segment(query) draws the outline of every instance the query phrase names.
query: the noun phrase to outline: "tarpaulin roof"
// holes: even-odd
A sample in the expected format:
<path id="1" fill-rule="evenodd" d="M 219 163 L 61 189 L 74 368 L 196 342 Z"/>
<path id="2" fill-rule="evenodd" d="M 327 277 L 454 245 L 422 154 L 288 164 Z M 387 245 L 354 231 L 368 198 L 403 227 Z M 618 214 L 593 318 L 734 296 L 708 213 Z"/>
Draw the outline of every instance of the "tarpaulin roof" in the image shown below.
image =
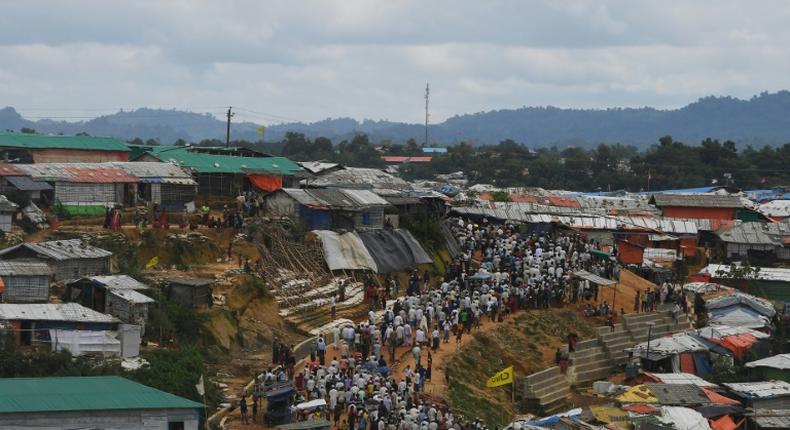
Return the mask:
<path id="1" fill-rule="evenodd" d="M 310 181 L 311 185 L 322 187 L 327 186 L 337 187 L 372 188 L 407 189 L 412 187 L 404 180 L 378 169 L 368 168 L 344 167 L 343 169 L 335 170 L 324 174 L 315 179 Z"/>
<path id="2" fill-rule="evenodd" d="M 714 309 L 709 312 L 709 323 L 716 325 L 724 325 L 733 327 L 760 328 L 764 327 L 770 324 L 770 320 L 766 317 L 758 312 L 744 306 L 734 306 L 726 308 Z"/>
<path id="3" fill-rule="evenodd" d="M 616 284 L 616 281 L 610 280 L 591 273 L 583 270 L 573 272 L 574 276 L 587 280 L 592 283 L 603 286 L 612 285 Z"/>
<path id="4" fill-rule="evenodd" d="M 369 270 L 378 271 L 375 261 L 368 251 L 361 239 L 355 232 L 350 232 L 342 234 L 326 230 L 314 230 L 313 233 L 317 234 L 321 241 L 324 252 L 324 257 L 330 270 Z"/>
<path id="5" fill-rule="evenodd" d="M 180 167 L 192 169 L 198 173 L 218 173 L 241 174 L 249 172 L 264 172 L 272 174 L 291 175 L 301 171 L 301 167 L 292 161 L 284 157 L 252 157 L 232 155 L 212 154 L 198 151 L 188 147 L 159 146 L 151 148 L 148 152 L 153 156 L 163 161 L 170 161 L 175 163 Z"/>
<path id="6" fill-rule="evenodd" d="M 710 403 L 710 400 L 699 386 L 692 384 L 666 384 L 644 383 L 648 390 L 657 398 L 659 403 L 663 405 L 702 405 Z"/>
<path id="7" fill-rule="evenodd" d="M 433 263 L 433 261 L 427 254 L 422 247 L 411 234 L 404 230 L 378 229 L 358 232 L 359 236 L 376 263 L 377 273 L 393 273 L 412 269 L 419 264 Z"/>
<path id="8" fill-rule="evenodd" d="M 624 403 L 658 403 L 658 399 L 648 387 L 644 384 L 630 387 L 624 393 L 617 397 L 617 400 Z"/>
<path id="9" fill-rule="evenodd" d="M 709 430 L 710 428 L 707 420 L 700 413 L 689 408 L 674 406 L 661 406 L 662 417 L 662 421 L 667 424 L 673 424 L 677 430 Z"/>
<path id="10" fill-rule="evenodd" d="M 739 401 L 730 398 L 720 394 L 713 390 L 708 388 L 703 387 L 702 390 L 711 402 L 716 404 L 733 405 L 742 405 Z"/>
<path id="11" fill-rule="evenodd" d="M 730 326 L 722 325 L 711 325 L 695 331 L 700 336 L 709 339 L 720 339 L 729 336 L 742 334 L 746 333 L 758 339 L 765 339 L 770 338 L 769 334 L 756 330 L 745 327 Z"/>
<path id="12" fill-rule="evenodd" d="M 734 306 L 743 305 L 748 307 L 766 317 L 771 318 L 776 314 L 776 310 L 771 302 L 765 299 L 735 290 L 731 290 L 711 296 L 704 297 L 706 308 L 709 310 L 720 309 Z"/>
<path id="13" fill-rule="evenodd" d="M 783 370 L 790 370 L 790 354 L 779 354 L 774 356 L 746 363 L 745 366 L 750 368 L 761 367 L 766 367 Z"/>
<path id="14" fill-rule="evenodd" d="M 388 273 L 409 270 L 420 264 L 433 263 L 432 259 L 408 230 L 396 229 L 378 229 L 358 232 L 350 232 L 342 234 L 324 230 L 315 230 L 314 233 L 318 235 L 321 240 L 325 258 L 330 270 L 372 270 L 377 273 Z"/>
<path id="15" fill-rule="evenodd" d="M 718 418 L 710 420 L 710 425 L 713 430 L 735 430 L 737 427 L 737 425 L 732 419 L 729 415 L 724 415 Z"/>
<path id="16" fill-rule="evenodd" d="M 18 208 L 18 204 L 14 203 L 7 199 L 8 198 L 4 195 L 0 195 L 0 211 L 7 212 L 15 212 Z"/>

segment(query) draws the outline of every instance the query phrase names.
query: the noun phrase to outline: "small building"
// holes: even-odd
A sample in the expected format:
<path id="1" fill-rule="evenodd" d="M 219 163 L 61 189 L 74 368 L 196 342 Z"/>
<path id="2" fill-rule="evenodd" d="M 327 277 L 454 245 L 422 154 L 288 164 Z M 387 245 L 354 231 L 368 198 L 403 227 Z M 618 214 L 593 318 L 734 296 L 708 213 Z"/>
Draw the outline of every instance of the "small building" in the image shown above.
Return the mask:
<path id="1" fill-rule="evenodd" d="M 78 136 L 70 136 L 18 133 L 0 133 L 0 159 L 9 160 L 16 160 L 20 163 L 87 162 L 128 161 L 129 148 L 125 142 L 110 137 Z"/>
<path id="2" fill-rule="evenodd" d="M 112 252 L 90 245 L 79 239 L 70 239 L 32 243 L 23 243 L 0 251 L 0 260 L 8 260 L 31 259 L 44 262 L 49 265 L 53 272 L 54 280 L 61 281 L 88 276 L 106 274 L 110 273 Z"/>
<path id="3" fill-rule="evenodd" d="M 740 212 L 749 212 L 742 198 L 738 196 L 729 195 L 707 194 L 654 194 L 650 199 L 650 204 L 654 205 L 661 210 L 664 217 L 690 218 L 693 219 L 710 219 L 731 220 L 736 219 Z"/>
<path id="4" fill-rule="evenodd" d="M 53 271 L 47 263 L 34 260 L 12 260 L 8 261 L 0 260 L 0 276 L 4 289 L 0 302 L 47 302 L 49 299 L 49 286 Z"/>
<path id="5" fill-rule="evenodd" d="M 715 232 L 721 252 L 725 257 L 725 261 L 735 261 L 746 260 L 760 265 L 773 263 L 777 260 L 786 261 L 790 260 L 790 223 L 775 223 L 745 222 L 728 229 Z"/>
<path id="6" fill-rule="evenodd" d="M 204 405 L 199 403 L 140 384 L 118 376 L 100 376 L 86 377 L 9 378 L 0 379 L 0 428 L 12 430 L 93 429 L 197 430 Z"/>
<path id="7" fill-rule="evenodd" d="M 751 266 L 756 272 L 746 274 L 732 273 L 733 267 L 725 264 L 709 264 L 690 280 L 705 282 L 713 282 L 740 289 L 741 291 L 754 293 L 770 300 L 782 302 L 790 302 L 790 268 L 783 268 L 761 267 Z"/>
<path id="8" fill-rule="evenodd" d="M 189 277 L 173 277 L 165 279 L 168 285 L 168 299 L 173 302 L 177 303 L 188 308 L 198 308 L 209 307 L 213 304 L 212 293 L 212 286 L 216 281 L 213 279 Z"/>
<path id="9" fill-rule="evenodd" d="M 155 162 L 127 162 L 125 163 L 112 163 L 116 167 L 120 168 L 130 175 L 138 178 L 136 201 L 157 204 L 161 210 L 180 212 L 194 202 L 197 188 L 197 184 L 189 172 L 171 163 Z"/>
<path id="10" fill-rule="evenodd" d="M 780 354 L 747 363 L 744 366 L 750 370 L 750 375 L 756 379 L 763 380 L 777 380 L 790 382 L 790 354 Z"/>
<path id="11" fill-rule="evenodd" d="M 145 324 L 148 318 L 149 306 L 156 301 L 142 292 L 149 290 L 148 286 L 127 275 L 109 275 L 105 276 L 95 276 L 83 278 L 66 285 L 66 300 L 75 301 L 96 311 L 112 315 L 126 323 L 141 326 L 141 335 L 145 334 Z"/>
<path id="12" fill-rule="evenodd" d="M 744 402 L 746 406 L 755 409 L 786 409 L 790 403 L 790 382 L 771 380 L 773 381 L 766 381 L 735 383 L 724 383 L 723 385 Z"/>
<path id="13" fill-rule="evenodd" d="M 153 161 L 170 162 L 193 173 L 198 185 L 198 194 L 205 197 L 235 197 L 244 192 L 256 190 L 267 192 L 275 191 L 292 183 L 295 175 L 302 170 L 299 165 L 284 157 L 276 157 L 260 152 L 244 148 L 193 147 L 180 146 L 162 146 L 146 148 L 137 156 L 136 161 Z"/>
<path id="14" fill-rule="evenodd" d="M 12 225 L 13 217 L 16 212 L 18 208 L 18 205 L 8 200 L 5 195 L 0 195 L 0 230 L 4 232 L 10 232 L 12 229 Z"/>
<path id="15" fill-rule="evenodd" d="M 384 227 L 384 209 L 390 205 L 386 200 L 369 190 L 335 188 L 323 189 L 304 189 L 284 188 L 266 196 L 263 202 L 265 215 L 272 218 L 287 218 L 312 230 L 379 228 Z"/>
<path id="16" fill-rule="evenodd" d="M 112 316 L 100 313 L 85 307 L 77 303 L 68 303 L 62 304 L 46 303 L 44 304 L 0 304 L 0 322 L 10 325 L 16 334 L 16 344 L 23 346 L 27 346 L 44 343 L 51 344 L 53 335 L 57 336 L 59 332 L 68 332 L 72 334 L 82 331 L 87 332 L 100 332 L 113 331 L 117 329 L 119 320 Z M 120 343 L 116 340 L 108 342 L 108 345 L 117 345 L 118 352 L 120 352 Z M 102 350 L 107 349 L 102 345 L 96 345 Z M 61 349 L 56 345 L 52 345 L 52 349 Z"/>

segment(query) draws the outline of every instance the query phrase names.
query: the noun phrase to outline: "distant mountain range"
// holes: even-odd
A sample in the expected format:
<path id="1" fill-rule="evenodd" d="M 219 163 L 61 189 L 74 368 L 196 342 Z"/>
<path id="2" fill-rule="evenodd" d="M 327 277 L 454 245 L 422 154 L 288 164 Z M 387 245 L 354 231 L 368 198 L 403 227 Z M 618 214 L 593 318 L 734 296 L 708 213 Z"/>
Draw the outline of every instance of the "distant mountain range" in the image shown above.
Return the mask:
<path id="1" fill-rule="evenodd" d="M 490 144 L 509 139 L 535 147 L 557 144 L 561 146 L 596 144 L 601 142 L 631 144 L 643 148 L 657 142 L 659 137 L 669 135 L 687 143 L 697 143 L 708 137 L 758 145 L 778 145 L 790 142 L 790 91 L 782 91 L 775 93 L 764 93 L 746 100 L 729 97 L 706 97 L 679 109 L 665 110 L 650 108 L 564 109 L 553 107 L 525 107 L 454 116 L 441 123 L 430 125 L 431 144 L 451 144 L 468 140 L 477 144 Z M 31 121 L 24 118 L 10 106 L 0 110 L 0 129 L 19 130 L 24 127 L 43 133 L 75 134 L 80 132 L 129 140 L 138 137 L 144 140 L 155 138 L 168 145 L 181 138 L 191 142 L 214 138 L 224 140 L 225 123 L 211 115 L 180 111 L 142 108 L 134 111 L 124 111 L 81 122 L 65 122 L 46 119 Z M 266 128 L 266 141 L 280 141 L 287 131 L 301 132 L 312 138 L 324 136 L 336 142 L 353 137 L 354 133 L 367 133 L 374 142 L 385 140 L 402 143 L 411 137 L 422 143 L 425 130 L 421 124 L 339 118 L 309 123 L 293 123 L 273 125 Z M 259 140 L 258 124 L 243 122 L 232 125 L 232 139 Z"/>

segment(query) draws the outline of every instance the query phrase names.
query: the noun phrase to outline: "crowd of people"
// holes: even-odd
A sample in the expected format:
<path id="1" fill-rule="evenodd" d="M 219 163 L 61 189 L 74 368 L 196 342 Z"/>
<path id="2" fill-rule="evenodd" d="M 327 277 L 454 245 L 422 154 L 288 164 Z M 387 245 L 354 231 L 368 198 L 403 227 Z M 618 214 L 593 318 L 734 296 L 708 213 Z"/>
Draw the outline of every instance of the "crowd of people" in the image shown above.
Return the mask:
<path id="1" fill-rule="evenodd" d="M 451 230 L 461 245 L 462 253 L 450 263 L 444 278 L 432 281 L 429 273 L 411 275 L 404 289 L 396 278 L 388 278 L 381 286 L 371 280 L 366 281 L 366 295 L 370 308 L 367 321 L 352 325 L 337 326 L 317 339 L 306 365 L 299 371 L 294 370 L 292 356 L 284 352 L 277 357 L 285 369 L 281 375 L 269 374 L 268 379 L 286 378 L 293 381 L 301 401 L 321 399 L 327 401 L 323 414 L 338 430 L 396 430 L 478 429 L 485 428 L 481 420 L 467 418 L 450 410 L 425 393 L 426 384 L 433 379 L 433 354 L 444 345 L 460 344 L 463 336 L 478 327 L 483 320 L 502 321 L 517 310 L 554 307 L 581 300 L 597 300 L 597 286 L 573 276 L 574 271 L 583 270 L 606 277 L 618 277 L 619 267 L 610 259 L 602 260 L 592 255 L 597 245 L 576 234 L 527 234 L 510 225 L 490 224 L 484 221 L 479 224 L 460 219 L 450 219 Z M 391 365 L 398 362 L 402 372 L 392 372 Z M 302 419 L 304 413 L 293 411 Z"/>

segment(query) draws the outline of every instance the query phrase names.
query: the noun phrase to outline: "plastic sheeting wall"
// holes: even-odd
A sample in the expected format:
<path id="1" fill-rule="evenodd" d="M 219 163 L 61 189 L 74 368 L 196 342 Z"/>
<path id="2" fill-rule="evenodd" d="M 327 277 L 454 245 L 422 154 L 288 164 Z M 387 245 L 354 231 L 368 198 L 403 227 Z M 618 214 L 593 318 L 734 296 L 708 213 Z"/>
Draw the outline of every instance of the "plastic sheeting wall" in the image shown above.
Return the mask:
<path id="1" fill-rule="evenodd" d="M 106 355 L 111 355 L 120 356 L 121 350 L 121 343 L 107 331 L 93 331 L 73 330 L 51 329 L 49 332 L 53 351 L 68 351 L 74 356 L 78 356 L 87 353 L 102 353 Z"/>
<path id="2" fill-rule="evenodd" d="M 117 198 L 116 187 L 114 183 L 82 183 L 56 182 L 55 187 L 55 198 L 64 204 L 71 203 L 83 203 L 106 204 L 116 203 L 122 200 Z"/>
<path id="3" fill-rule="evenodd" d="M 314 231 L 321 239 L 325 257 L 330 270 L 372 270 L 377 273 L 389 273 L 403 271 L 412 269 L 419 264 L 428 264 L 433 263 L 432 259 L 425 251 L 416 239 L 407 230 L 400 230 L 382 229 L 347 233 L 341 235 L 330 231 L 322 230 Z"/>
<path id="4" fill-rule="evenodd" d="M 317 234 L 321 240 L 325 259 L 330 270 L 372 270 L 377 273 L 378 270 L 375 262 L 360 238 L 355 232 L 346 233 L 342 235 L 328 230 L 314 230 L 313 233 Z"/>

